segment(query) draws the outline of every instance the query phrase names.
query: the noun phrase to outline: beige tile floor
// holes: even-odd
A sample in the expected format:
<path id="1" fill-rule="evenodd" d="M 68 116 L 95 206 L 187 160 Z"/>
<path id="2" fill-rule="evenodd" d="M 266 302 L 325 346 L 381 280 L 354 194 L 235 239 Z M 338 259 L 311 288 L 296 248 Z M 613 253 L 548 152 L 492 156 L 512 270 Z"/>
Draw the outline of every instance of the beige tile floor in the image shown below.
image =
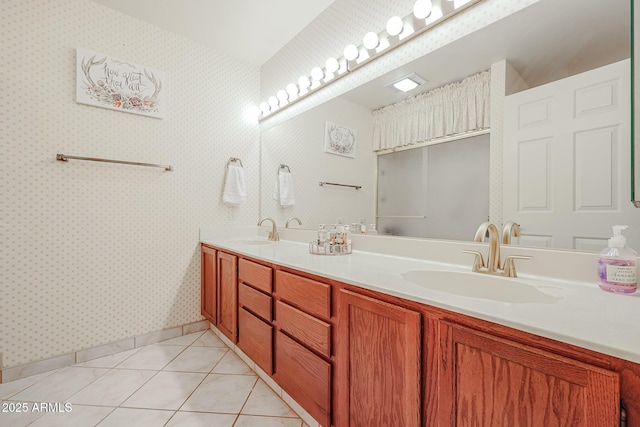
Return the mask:
<path id="1" fill-rule="evenodd" d="M 184 336 L 49 372 L 0 385 L 0 427 L 85 426 L 150 427 L 161 426 L 254 427 L 303 427 L 302 421 L 266 384 L 210 330 Z M 37 410 L 44 403 L 54 410 Z M 25 408 L 27 412 L 16 412 L 19 408 Z"/>

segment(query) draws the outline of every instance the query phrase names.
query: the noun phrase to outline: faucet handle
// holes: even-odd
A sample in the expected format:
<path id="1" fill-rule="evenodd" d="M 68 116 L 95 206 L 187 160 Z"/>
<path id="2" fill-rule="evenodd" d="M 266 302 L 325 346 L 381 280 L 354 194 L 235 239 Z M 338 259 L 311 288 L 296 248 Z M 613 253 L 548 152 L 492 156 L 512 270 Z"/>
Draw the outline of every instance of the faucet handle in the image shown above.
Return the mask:
<path id="1" fill-rule="evenodd" d="M 481 252 L 477 251 L 466 250 L 462 250 L 463 253 L 466 253 L 475 255 L 472 271 L 477 272 L 481 270 L 482 268 L 486 268 L 484 258 Z"/>
<path id="2" fill-rule="evenodd" d="M 529 260 L 533 258 L 532 256 L 527 256 L 513 255 L 511 256 L 507 256 L 504 261 L 503 268 L 505 276 L 512 277 L 517 277 L 515 266 L 515 259 Z"/>

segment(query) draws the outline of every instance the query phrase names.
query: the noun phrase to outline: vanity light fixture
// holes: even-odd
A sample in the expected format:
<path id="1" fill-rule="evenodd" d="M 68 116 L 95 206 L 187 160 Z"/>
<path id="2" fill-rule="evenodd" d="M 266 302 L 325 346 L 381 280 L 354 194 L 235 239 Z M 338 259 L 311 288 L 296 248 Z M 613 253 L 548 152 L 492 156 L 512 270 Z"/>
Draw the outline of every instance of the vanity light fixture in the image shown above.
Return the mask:
<path id="1" fill-rule="evenodd" d="M 277 96 L 280 105 L 284 105 L 288 101 L 289 97 L 287 92 L 284 90 L 280 90 L 277 92 Z"/>
<path id="2" fill-rule="evenodd" d="M 333 58 L 328 58 L 326 62 L 325 63 L 325 71 L 326 69 L 325 78 L 325 82 L 329 81 L 335 77 L 335 73 L 340 69 L 340 65 L 337 59 L 332 57 Z"/>
<path id="3" fill-rule="evenodd" d="M 313 88 L 317 82 L 319 84 L 321 80 L 325 77 L 325 75 L 323 71 L 320 67 L 315 67 L 311 70 L 312 86 Z"/>
<path id="4" fill-rule="evenodd" d="M 344 56 L 347 61 L 353 61 L 357 59 L 359 55 L 359 53 L 358 49 L 355 45 L 351 44 L 345 47 L 344 52 Z"/>
<path id="5" fill-rule="evenodd" d="M 330 58 L 326 60 L 325 66 L 326 70 L 330 73 L 334 73 L 338 71 L 340 67 L 338 60 L 335 58 Z"/>
<path id="6" fill-rule="evenodd" d="M 397 36 L 401 34 L 403 30 L 404 26 L 403 20 L 399 16 L 395 16 L 391 18 L 387 22 L 386 26 L 386 30 L 390 37 L 391 36 Z"/>
<path id="7" fill-rule="evenodd" d="M 433 5 L 431 0 L 417 0 L 414 5 L 413 12 L 414 16 L 418 19 L 426 19 L 430 15 L 432 11 Z"/>
<path id="8" fill-rule="evenodd" d="M 378 33 L 369 31 L 364 37 L 361 45 L 350 44 L 345 47 L 342 58 L 330 58 L 326 61 L 324 69 L 320 67 L 314 67 L 311 71 L 310 76 L 303 75 L 298 80 L 298 84 L 291 83 L 287 86 L 286 91 L 278 91 L 276 96 L 269 97 L 267 101 L 260 104 L 261 118 L 262 119 L 302 99 L 316 90 L 339 79 L 354 70 L 389 51 L 422 34 L 427 30 L 482 0 L 416 0 L 412 12 L 404 17 L 394 16 L 387 22 L 386 29 Z M 400 82 L 395 82 L 387 86 L 399 91 L 409 91 L 427 81 L 413 74 L 408 81 Z"/>
<path id="9" fill-rule="evenodd" d="M 303 75 L 299 78 L 298 83 L 298 84 L 300 88 L 300 92 L 302 93 L 306 92 L 311 85 L 311 81 L 310 81 L 309 77 Z"/>
<path id="10" fill-rule="evenodd" d="M 271 108 L 271 110 L 272 112 L 279 107 L 279 102 L 276 96 L 271 96 L 268 98 L 268 102 Z"/>
<path id="11" fill-rule="evenodd" d="M 397 91 L 404 92 L 408 92 L 423 84 L 428 81 L 415 73 L 413 73 L 385 86 L 392 88 Z"/>
<path id="12" fill-rule="evenodd" d="M 299 92 L 298 86 L 293 83 L 289 83 L 291 84 L 288 84 L 286 90 L 289 96 L 289 99 L 292 100 L 296 98 Z"/>
<path id="13" fill-rule="evenodd" d="M 369 32 L 367 33 L 366 33 L 363 39 L 363 44 L 366 49 L 371 50 L 375 49 L 379 45 L 380 41 L 377 33 L 373 32 Z"/>
<path id="14" fill-rule="evenodd" d="M 471 0 L 447 0 L 449 1 L 453 1 L 454 5 L 455 10 L 456 9 L 464 5 L 470 1 Z"/>

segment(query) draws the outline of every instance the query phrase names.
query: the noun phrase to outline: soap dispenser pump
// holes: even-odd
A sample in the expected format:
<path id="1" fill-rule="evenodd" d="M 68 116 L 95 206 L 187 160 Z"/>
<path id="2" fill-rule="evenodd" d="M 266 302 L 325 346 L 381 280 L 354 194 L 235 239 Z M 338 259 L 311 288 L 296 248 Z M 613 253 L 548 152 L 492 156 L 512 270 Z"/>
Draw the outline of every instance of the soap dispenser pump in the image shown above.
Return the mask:
<path id="1" fill-rule="evenodd" d="M 626 226 L 617 225 L 613 227 L 613 237 L 608 240 L 608 247 L 599 254 L 598 261 L 598 283 L 601 289 L 611 292 L 623 294 L 631 294 L 636 292 L 637 288 L 637 264 L 636 266 L 637 255 L 634 250 L 626 246 L 626 238 L 622 235 L 622 231 L 628 227 Z"/>

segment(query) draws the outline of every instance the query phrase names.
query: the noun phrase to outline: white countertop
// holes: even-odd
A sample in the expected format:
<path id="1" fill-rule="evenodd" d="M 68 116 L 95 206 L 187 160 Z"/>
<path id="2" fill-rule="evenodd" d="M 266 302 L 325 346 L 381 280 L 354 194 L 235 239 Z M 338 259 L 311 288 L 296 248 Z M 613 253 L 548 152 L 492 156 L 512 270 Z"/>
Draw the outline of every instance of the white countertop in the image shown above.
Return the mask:
<path id="1" fill-rule="evenodd" d="M 633 295 L 618 295 L 603 291 L 597 285 L 595 271 L 592 283 L 519 273 L 519 278 L 507 279 L 471 272 L 472 256 L 464 255 L 448 263 L 357 250 L 357 242 L 355 238 L 353 254 L 340 256 L 309 255 L 307 243 L 292 240 L 268 241 L 262 228 L 251 228 L 201 231 L 200 242 L 261 260 L 376 291 L 478 318 L 635 362 L 640 364 L 640 292 Z M 457 286 L 448 287 L 441 279 L 436 286 L 427 286 L 411 282 L 411 276 L 421 275 L 423 271 L 449 271 L 454 281 L 478 281 L 479 290 L 473 289 L 473 297 L 465 291 L 457 291 Z M 512 286 L 505 298 L 494 298 L 488 291 L 485 296 L 482 282 L 493 285 L 494 281 L 497 286 Z M 425 252 L 436 250 L 440 244 L 443 252 L 447 243 L 426 240 L 415 244 L 429 245 Z M 302 232 L 296 238 L 305 242 L 313 234 Z M 576 263 L 566 268 L 585 268 Z M 528 254 L 532 251 L 517 249 L 518 253 Z M 469 249 L 477 249 L 483 246 L 470 244 Z M 294 232 L 286 230 L 286 236 L 295 236 Z M 523 302 L 504 302 L 497 299 Z M 522 287 L 522 296 L 516 295 Z M 462 258 L 468 265 L 459 263 Z"/>

